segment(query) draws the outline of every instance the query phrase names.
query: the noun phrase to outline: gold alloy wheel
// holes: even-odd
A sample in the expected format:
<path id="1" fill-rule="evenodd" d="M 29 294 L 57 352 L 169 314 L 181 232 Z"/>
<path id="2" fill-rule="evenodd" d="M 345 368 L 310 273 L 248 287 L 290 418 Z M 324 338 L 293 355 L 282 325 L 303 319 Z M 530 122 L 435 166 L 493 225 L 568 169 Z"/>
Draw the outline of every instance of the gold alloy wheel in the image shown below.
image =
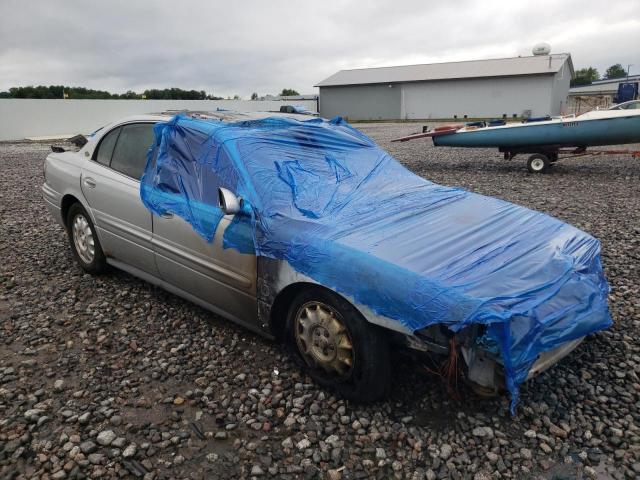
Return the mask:
<path id="1" fill-rule="evenodd" d="M 295 339 L 299 350 L 309 365 L 313 367 L 319 367 L 329 374 L 339 377 L 345 377 L 349 375 L 353 367 L 354 353 L 352 343 L 347 329 L 337 311 L 328 305 L 318 301 L 310 301 L 301 306 L 296 313 L 294 324 Z"/>

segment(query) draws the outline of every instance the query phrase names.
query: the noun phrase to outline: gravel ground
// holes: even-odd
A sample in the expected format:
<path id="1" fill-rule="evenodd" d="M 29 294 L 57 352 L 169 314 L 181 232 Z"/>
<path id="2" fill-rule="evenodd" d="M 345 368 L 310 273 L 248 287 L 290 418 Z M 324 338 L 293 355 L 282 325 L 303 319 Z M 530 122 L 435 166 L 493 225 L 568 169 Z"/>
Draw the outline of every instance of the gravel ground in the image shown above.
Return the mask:
<path id="1" fill-rule="evenodd" d="M 0 477 L 5 478 L 323 478 L 476 478 L 638 478 L 640 474 L 640 301 L 639 273 L 640 239 L 640 161 L 618 156 L 567 160 L 556 165 L 551 175 L 528 175 L 523 157 L 508 162 L 492 151 L 433 148 L 428 140 L 391 145 L 389 139 L 419 129 L 415 124 L 359 124 L 362 129 L 414 171 L 434 181 L 495 196 L 555 215 L 593 234 L 603 242 L 603 263 L 612 288 L 610 303 L 615 326 L 586 340 L 571 356 L 524 387 L 517 417 L 510 418 L 507 397 L 483 400 L 461 387 L 458 400 L 449 395 L 441 382 L 408 362 L 398 363 L 393 396 L 384 403 L 366 406 L 347 403 L 320 389 L 298 371 L 279 347 L 172 295 L 118 271 L 97 277 L 84 274 L 73 262 L 62 229 L 51 220 L 41 200 L 42 162 L 49 148 L 44 144 L 0 143 L 0 255 Z"/>

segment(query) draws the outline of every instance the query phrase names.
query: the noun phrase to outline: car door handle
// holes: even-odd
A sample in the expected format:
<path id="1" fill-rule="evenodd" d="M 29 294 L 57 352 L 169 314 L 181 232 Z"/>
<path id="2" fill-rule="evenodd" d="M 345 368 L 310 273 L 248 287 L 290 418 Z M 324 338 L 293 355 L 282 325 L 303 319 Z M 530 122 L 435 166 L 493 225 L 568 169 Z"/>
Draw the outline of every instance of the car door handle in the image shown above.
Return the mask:
<path id="1" fill-rule="evenodd" d="M 161 214 L 161 217 L 166 219 L 170 219 L 173 218 L 173 214 L 168 212 L 164 212 L 166 213 Z"/>
<path id="2" fill-rule="evenodd" d="M 84 186 L 85 185 L 90 188 L 94 188 L 96 187 L 96 183 L 94 179 L 90 177 L 87 177 L 83 179 Z"/>

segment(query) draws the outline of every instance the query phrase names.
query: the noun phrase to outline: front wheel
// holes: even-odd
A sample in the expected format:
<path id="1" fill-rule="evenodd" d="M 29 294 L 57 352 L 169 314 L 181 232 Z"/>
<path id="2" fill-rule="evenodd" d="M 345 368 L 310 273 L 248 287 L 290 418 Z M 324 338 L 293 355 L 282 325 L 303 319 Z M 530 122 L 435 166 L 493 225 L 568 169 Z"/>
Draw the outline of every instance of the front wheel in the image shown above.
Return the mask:
<path id="1" fill-rule="evenodd" d="M 77 262 L 86 272 L 94 274 L 101 273 L 106 270 L 106 259 L 102 249 L 93 224 L 85 209 L 79 203 L 75 203 L 70 208 L 67 217 L 67 230 L 71 249 Z"/>
<path id="2" fill-rule="evenodd" d="M 325 289 L 315 287 L 304 291 L 295 298 L 289 310 L 288 321 L 288 340 L 302 366 L 317 383 L 326 388 L 334 390 L 347 399 L 362 402 L 369 402 L 379 400 L 388 394 L 391 376 L 388 344 L 379 328 L 368 323 L 363 317 L 351 304 L 341 297 Z"/>

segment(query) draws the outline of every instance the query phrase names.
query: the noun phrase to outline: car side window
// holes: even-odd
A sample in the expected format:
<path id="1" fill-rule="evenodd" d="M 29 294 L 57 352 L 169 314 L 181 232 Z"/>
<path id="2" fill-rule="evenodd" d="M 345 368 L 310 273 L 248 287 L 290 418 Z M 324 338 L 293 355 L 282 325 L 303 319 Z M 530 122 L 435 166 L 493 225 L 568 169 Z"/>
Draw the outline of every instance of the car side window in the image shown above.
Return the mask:
<path id="1" fill-rule="evenodd" d="M 155 124 L 149 123 L 141 123 L 139 124 L 132 124 L 123 126 L 117 141 L 110 164 L 111 168 L 135 179 L 140 180 L 146 164 L 147 156 L 148 151 L 154 140 L 153 128 Z"/>
<path id="2" fill-rule="evenodd" d="M 94 156 L 94 160 L 103 165 L 109 166 L 111 161 L 112 156 L 121 128 L 116 128 L 108 133 L 101 141 L 98 147 L 97 152 Z"/>

